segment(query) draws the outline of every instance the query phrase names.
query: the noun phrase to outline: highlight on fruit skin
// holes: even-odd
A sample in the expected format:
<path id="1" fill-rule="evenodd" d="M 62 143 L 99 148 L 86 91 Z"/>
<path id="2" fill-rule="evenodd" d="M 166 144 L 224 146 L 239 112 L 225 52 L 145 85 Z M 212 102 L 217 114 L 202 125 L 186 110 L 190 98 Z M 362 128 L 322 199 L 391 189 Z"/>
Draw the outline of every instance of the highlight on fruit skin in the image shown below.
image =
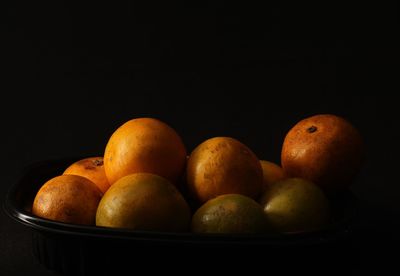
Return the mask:
<path id="1" fill-rule="evenodd" d="M 335 115 L 329 114 L 322 114 L 313 116 L 300 121 L 288 132 L 284 140 L 281 156 L 281 160 L 282 166 L 286 174 L 291 177 L 298 177 L 306 179 L 318 185 L 327 193 L 336 193 L 346 188 L 353 183 L 364 161 L 365 153 L 363 140 L 358 130 L 345 119 Z"/>
<path id="2" fill-rule="evenodd" d="M 226 234 L 231 233 L 265 233 L 269 231 L 267 219 L 260 204 L 248 197 L 238 194 L 224 194 L 208 201 L 197 210 L 193 216 L 191 227 L 193 233 L 222 233 Z"/>
<path id="3" fill-rule="evenodd" d="M 272 184 L 263 195 L 260 202 L 271 226 L 278 232 L 285 233 L 299 233 L 319 230 L 327 226 L 330 220 L 330 211 L 329 202 L 322 190 L 318 186 L 311 182 L 300 178 L 288 178 Z"/>
<path id="4" fill-rule="evenodd" d="M 68 167 L 66 169 L 63 173 L 65 175 L 76 175 L 88 178 L 90 180 L 97 185 L 100 190 L 105 193 L 110 186 L 109 182 L 105 174 L 103 159 L 103 157 L 89 157 L 77 161 L 72 164 Z"/>
<path id="5" fill-rule="evenodd" d="M 126 122 L 114 132 L 107 143 L 104 155 L 104 166 L 106 175 L 111 185 L 119 179 L 127 175 L 135 173 L 149 173 L 156 174 L 163 177 L 176 184 L 184 169 L 186 161 L 186 148 L 181 138 L 176 131 L 162 121 L 152 118 L 137 118 Z"/>
<path id="6" fill-rule="evenodd" d="M 237 140 L 229 137 L 214 137 L 203 142 L 194 149 L 189 158 L 187 166 L 187 182 L 188 188 L 191 194 L 199 203 L 203 203 L 215 197 L 225 194 L 241 194 L 256 199 L 262 191 L 263 181 L 263 177 L 261 165 L 258 158 L 248 147 Z"/>
<path id="7" fill-rule="evenodd" d="M 104 195 L 99 204 L 96 216 L 96 225 L 99 226 L 115 228 L 125 228 L 135 230 L 174 232 L 184 232 L 189 230 L 191 216 L 191 212 L 187 203 L 175 186 L 166 179 L 157 175 L 146 173 L 135 173 L 121 178 L 114 183 Z"/>
<path id="8" fill-rule="evenodd" d="M 37 216 L 56 221 L 75 224 L 94 225 L 95 223 L 96 212 L 98 204 L 102 196 L 102 193 L 94 183 L 88 179 L 81 176 L 73 175 L 60 175 L 49 180 L 40 188 L 35 197 L 32 208 L 32 213 Z"/>

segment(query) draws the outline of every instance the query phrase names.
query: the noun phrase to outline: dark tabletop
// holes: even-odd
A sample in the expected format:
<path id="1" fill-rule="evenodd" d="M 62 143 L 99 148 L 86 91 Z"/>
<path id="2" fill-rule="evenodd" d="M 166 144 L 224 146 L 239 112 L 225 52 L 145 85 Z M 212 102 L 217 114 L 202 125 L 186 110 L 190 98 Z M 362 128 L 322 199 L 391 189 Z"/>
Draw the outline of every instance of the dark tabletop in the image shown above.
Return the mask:
<path id="1" fill-rule="evenodd" d="M 285 134 L 299 119 L 318 113 L 334 113 L 348 118 L 362 133 L 368 149 L 368 159 L 352 189 L 360 200 L 361 218 L 358 225 L 356 272 L 396 269 L 397 261 L 393 250 L 398 250 L 398 223 L 400 212 L 398 170 L 399 104 L 390 93 L 399 89 L 395 79 L 395 67 L 398 63 L 398 47 L 394 38 L 397 31 L 395 8 L 372 5 L 338 7 L 334 9 L 326 6 L 300 7 L 265 6 L 261 7 L 234 6 L 217 2 L 195 6 L 183 6 L 175 2 L 158 6 L 146 6 L 131 2 L 118 5 L 76 6 L 62 1 L 34 2 L 12 4 L 5 9 L 7 16 L 1 27 L 6 48 L 2 51 L 3 81 L 1 108 L 2 126 L 2 177 L 0 192 L 2 201 L 9 186 L 17 181 L 23 167 L 39 160 L 73 156 L 88 156 L 102 154 L 109 135 L 122 123 L 134 117 L 151 116 L 167 122 L 180 133 L 189 151 L 206 138 L 217 136 L 232 136 L 247 144 L 260 158 L 278 162 L 281 144 Z M 37 263 L 32 255 L 31 234 L 27 228 L 11 220 L 0 211 L 0 270 L 2 275 L 53 275 Z"/>

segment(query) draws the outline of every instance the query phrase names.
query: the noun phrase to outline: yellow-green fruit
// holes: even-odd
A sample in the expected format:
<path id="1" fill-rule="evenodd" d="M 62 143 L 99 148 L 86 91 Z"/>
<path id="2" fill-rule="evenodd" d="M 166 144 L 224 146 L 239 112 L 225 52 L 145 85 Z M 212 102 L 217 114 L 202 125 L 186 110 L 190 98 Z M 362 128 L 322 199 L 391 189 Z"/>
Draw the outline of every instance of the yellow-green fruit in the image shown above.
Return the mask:
<path id="1" fill-rule="evenodd" d="M 311 182 L 298 178 L 289 178 L 275 183 L 269 187 L 262 197 L 260 202 L 269 221 L 279 232 L 289 233 L 298 232 L 306 232 L 320 229 L 328 223 L 329 219 L 329 202 L 320 188 Z"/>
<path id="2" fill-rule="evenodd" d="M 116 181 L 107 191 L 104 195 L 98 207 L 96 217 L 96 225 L 100 226 L 120 228 L 128 228 L 136 230 L 160 231 L 173 232 L 180 232 L 189 230 L 191 216 L 189 207 L 184 199 L 175 186 L 171 184 L 168 180 L 156 175 L 147 173 L 138 173 L 126 176 Z"/>
<path id="3" fill-rule="evenodd" d="M 261 205 L 249 197 L 237 194 L 228 194 L 226 195 L 222 195 L 208 201 L 197 210 L 192 219 L 192 232 L 199 233 L 262 233 L 268 231 L 268 224 Z"/>

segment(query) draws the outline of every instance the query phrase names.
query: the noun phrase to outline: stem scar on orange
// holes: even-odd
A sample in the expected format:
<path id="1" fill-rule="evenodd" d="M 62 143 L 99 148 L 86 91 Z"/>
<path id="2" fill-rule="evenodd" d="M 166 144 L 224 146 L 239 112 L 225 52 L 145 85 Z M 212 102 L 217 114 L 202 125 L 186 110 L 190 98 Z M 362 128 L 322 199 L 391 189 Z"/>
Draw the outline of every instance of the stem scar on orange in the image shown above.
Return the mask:
<path id="1" fill-rule="evenodd" d="M 110 186 L 110 185 L 106 176 L 103 164 L 103 157 L 90 157 L 78 161 L 73 163 L 64 171 L 63 175 L 76 175 L 85 177 L 90 180 L 97 185 L 100 190 L 105 193 Z"/>
<path id="2" fill-rule="evenodd" d="M 287 134 L 284 141 L 281 156 L 282 167 L 287 175 L 293 177 L 300 177 L 308 180 L 318 185 L 326 192 L 337 192 L 349 186 L 354 180 L 362 165 L 364 158 L 364 146 L 362 137 L 356 128 L 345 119 L 335 115 L 329 114 L 322 114 L 313 116 L 300 121 Z"/>

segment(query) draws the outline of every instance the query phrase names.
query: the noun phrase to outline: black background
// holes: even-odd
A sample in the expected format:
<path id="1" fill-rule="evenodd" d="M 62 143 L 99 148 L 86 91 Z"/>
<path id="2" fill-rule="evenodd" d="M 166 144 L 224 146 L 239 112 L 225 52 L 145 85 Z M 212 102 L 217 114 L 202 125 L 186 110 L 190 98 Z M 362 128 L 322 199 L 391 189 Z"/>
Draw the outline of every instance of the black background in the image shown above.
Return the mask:
<path id="1" fill-rule="evenodd" d="M 23 167 L 35 161 L 71 156 L 101 155 L 109 136 L 120 124 L 132 118 L 144 116 L 156 117 L 168 123 L 180 133 L 189 151 L 206 138 L 217 136 L 232 136 L 247 144 L 260 158 L 279 162 L 280 149 L 285 133 L 300 119 L 318 113 L 334 113 L 348 118 L 363 134 L 368 148 L 368 159 L 353 189 L 362 202 L 362 228 L 364 232 L 361 247 L 359 271 L 394 268 L 395 259 L 391 249 L 397 249 L 400 211 L 398 171 L 398 104 L 393 95 L 400 90 L 396 81 L 398 70 L 398 33 L 396 5 L 372 4 L 333 6 L 296 4 L 288 6 L 268 4 L 261 6 L 243 2 L 239 5 L 226 1 L 204 1 L 194 4 L 172 1 L 139 3 L 135 1 L 119 3 L 74 4 L 67 1 L 21 1 L 2 8 L 2 39 L 1 64 L 3 68 L 1 96 L 2 176 L 0 195 L 4 199 L 7 188 L 17 180 Z M 26 228 L 13 222 L 1 212 L 0 235 L 0 271 L 5 275 L 52 275 L 34 261 L 30 251 L 30 233 Z"/>

